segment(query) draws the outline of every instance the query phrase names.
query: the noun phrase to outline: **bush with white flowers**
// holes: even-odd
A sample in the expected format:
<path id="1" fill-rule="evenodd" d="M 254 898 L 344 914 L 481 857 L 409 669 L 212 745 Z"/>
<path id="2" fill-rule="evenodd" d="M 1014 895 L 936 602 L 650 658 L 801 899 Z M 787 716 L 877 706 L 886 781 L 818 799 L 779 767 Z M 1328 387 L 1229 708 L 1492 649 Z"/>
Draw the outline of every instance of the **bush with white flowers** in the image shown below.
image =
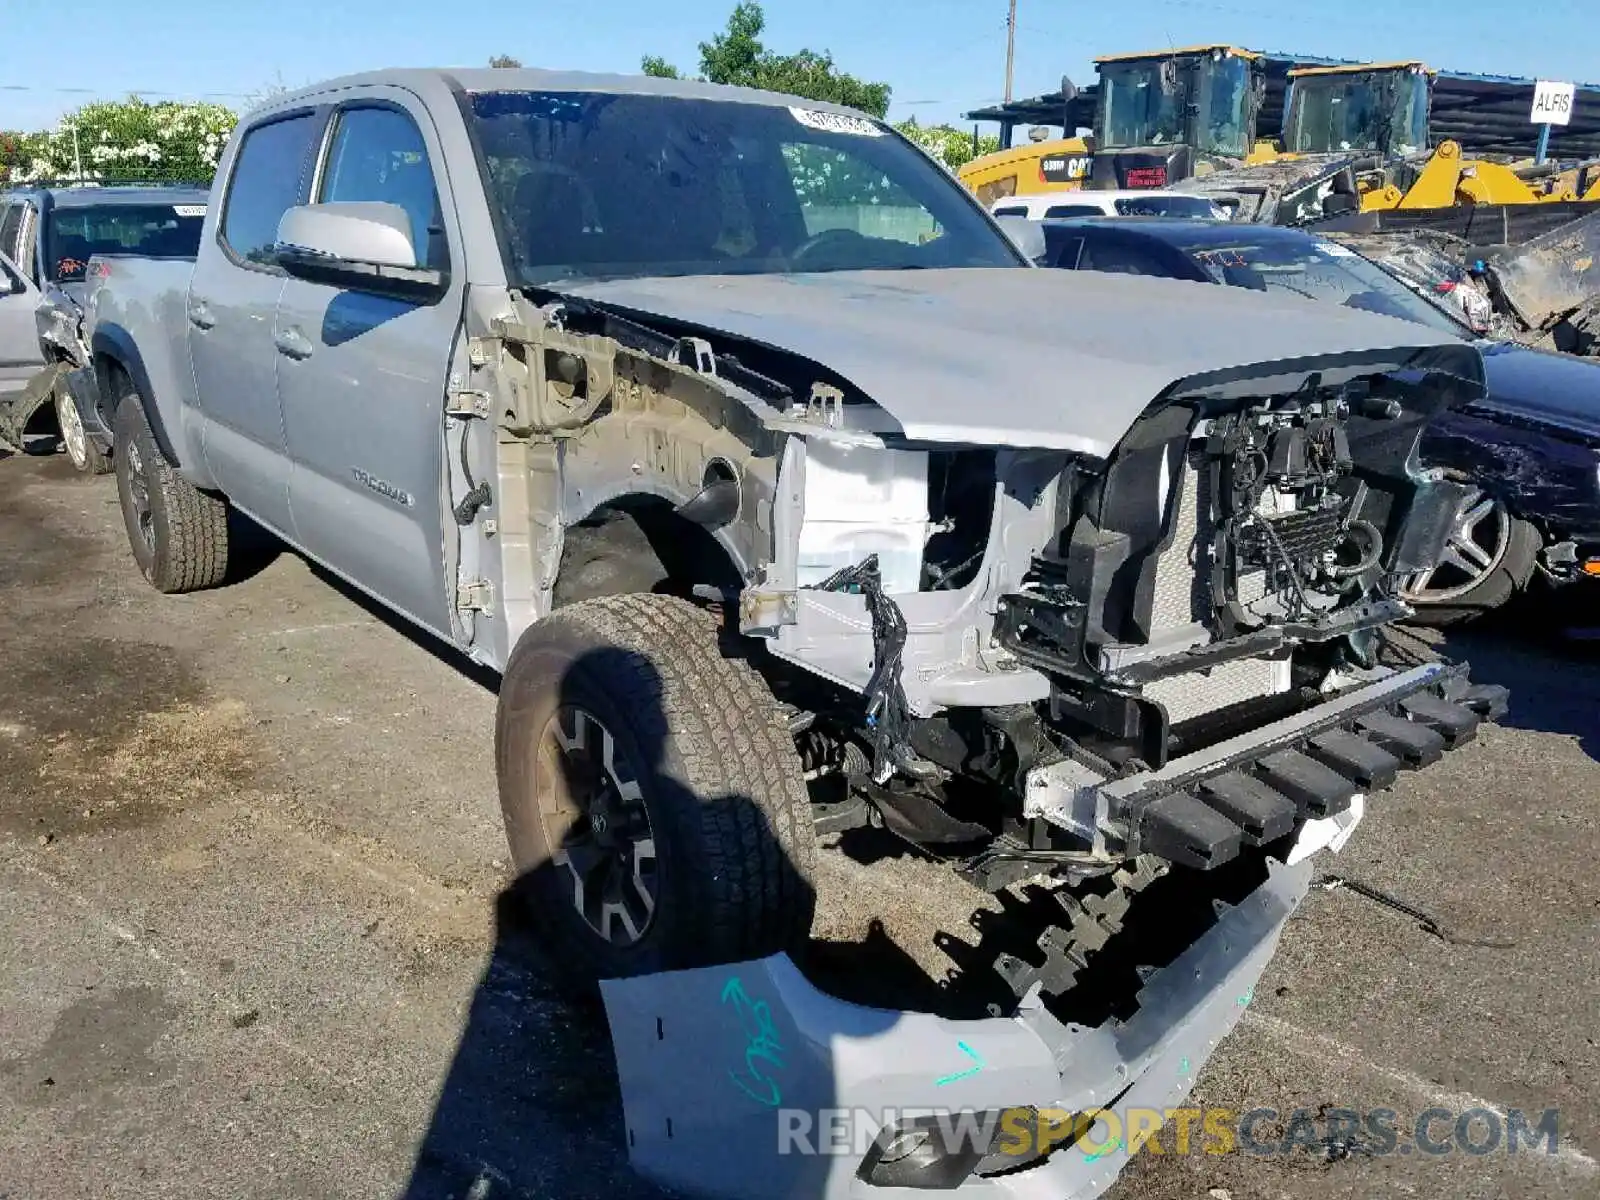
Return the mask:
<path id="1" fill-rule="evenodd" d="M 0 169 L 13 183 L 44 179 L 84 179 L 111 183 L 121 180 L 160 180 L 209 182 L 214 175 L 220 154 L 238 118 L 231 110 L 217 104 L 168 101 L 150 103 L 134 95 L 123 101 L 93 102 L 65 115 L 53 130 L 31 135 L 0 134 Z"/>

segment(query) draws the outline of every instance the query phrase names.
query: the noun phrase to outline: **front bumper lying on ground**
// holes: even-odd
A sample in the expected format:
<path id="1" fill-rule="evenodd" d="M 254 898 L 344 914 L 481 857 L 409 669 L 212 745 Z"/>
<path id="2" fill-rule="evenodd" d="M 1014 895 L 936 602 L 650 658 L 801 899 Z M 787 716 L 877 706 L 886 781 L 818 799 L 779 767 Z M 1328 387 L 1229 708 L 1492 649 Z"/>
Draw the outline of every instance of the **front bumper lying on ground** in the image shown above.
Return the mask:
<path id="1" fill-rule="evenodd" d="M 1037 1137 L 1021 1155 L 1005 1152 L 1001 1137 L 1020 1113 L 1162 1112 L 1180 1106 L 1211 1053 L 1237 1022 L 1311 880 L 1310 851 L 1342 840 L 1361 813 L 1365 792 L 1470 740 L 1480 721 L 1504 714 L 1505 689 L 1470 683 L 1465 667 L 1439 663 L 1384 674 L 1305 712 L 1144 775 L 1089 788 L 1099 818 L 1147 829 L 1148 813 L 1179 796 L 1219 818 L 1230 799 L 1241 823 L 1229 823 L 1229 848 L 1274 840 L 1249 820 L 1265 796 L 1289 804 L 1302 829 L 1285 862 L 1264 855 L 1267 878 L 1234 907 L 1219 903 L 1217 921 L 1167 966 L 1144 976 L 1133 1015 L 1092 1028 L 1061 1022 L 1044 1006 L 1050 963 L 1012 981 L 1023 998 L 1012 1016 L 967 1021 L 863 1007 L 836 999 L 812 986 L 788 957 L 605 982 L 602 986 L 619 1071 L 631 1161 L 640 1173 L 685 1194 L 758 1200 L 908 1199 L 935 1191 L 971 1196 L 1082 1200 L 1104 1192 L 1128 1161 L 1128 1145 L 1088 1131 L 1056 1139 L 1046 1154 Z M 963 1114 L 996 1137 L 952 1139 Z M 1215 866 L 1216 838 L 1207 838 L 1194 866 Z M 1241 800 L 1233 776 L 1252 781 Z"/>
<path id="2" fill-rule="evenodd" d="M 1272 864 L 1268 878 L 1168 966 L 1145 979 L 1134 1016 L 1092 1029 L 1061 1023 L 1032 995 L 1012 1016 L 966 1021 L 862 1007 L 835 999 L 812 986 L 788 957 L 607 982 L 602 985 L 619 1071 L 631 1161 L 639 1173 L 686 1194 L 759 1200 L 925 1197 L 931 1189 L 959 1195 L 1074 1200 L 1097 1196 L 1114 1180 L 1129 1158 L 1126 1142 L 1097 1145 L 1068 1137 L 1044 1158 L 1008 1157 L 985 1147 L 950 1161 L 924 1152 L 911 1163 L 885 1162 L 878 1125 L 914 1113 L 988 1114 L 1026 1108 L 1084 1113 L 1103 1108 L 1164 1110 L 1180 1104 L 1209 1056 L 1240 1018 L 1289 918 L 1308 890 L 1312 866 Z M 852 1123 L 869 1122 L 864 1144 L 857 1123 L 828 1150 L 830 1115 L 843 1109 Z"/>

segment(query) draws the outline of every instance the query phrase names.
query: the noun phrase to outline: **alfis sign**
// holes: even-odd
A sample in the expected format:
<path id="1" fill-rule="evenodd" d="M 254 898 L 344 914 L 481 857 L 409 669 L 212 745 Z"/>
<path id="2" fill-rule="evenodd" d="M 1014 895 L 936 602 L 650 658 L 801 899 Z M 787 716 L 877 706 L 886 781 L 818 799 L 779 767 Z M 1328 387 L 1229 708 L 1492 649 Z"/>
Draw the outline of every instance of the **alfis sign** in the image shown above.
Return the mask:
<path id="1" fill-rule="evenodd" d="M 1561 126 L 1569 125 L 1573 110 L 1576 89 L 1573 83 L 1537 81 L 1530 117 L 1531 123 Z"/>

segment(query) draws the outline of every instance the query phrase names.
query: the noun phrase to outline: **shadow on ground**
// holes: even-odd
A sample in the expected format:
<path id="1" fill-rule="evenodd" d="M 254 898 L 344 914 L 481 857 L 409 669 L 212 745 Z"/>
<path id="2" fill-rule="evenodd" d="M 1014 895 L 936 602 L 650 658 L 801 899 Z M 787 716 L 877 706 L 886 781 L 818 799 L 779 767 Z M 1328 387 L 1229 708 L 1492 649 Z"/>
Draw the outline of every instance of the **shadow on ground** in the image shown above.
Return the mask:
<path id="1" fill-rule="evenodd" d="M 1600 587 L 1580 580 L 1558 591 L 1537 587 L 1487 617 L 1444 631 L 1439 648 L 1450 658 L 1469 660 L 1475 681 L 1502 684 L 1511 690 L 1510 710 L 1500 723 L 1510 727 L 1574 737 L 1583 752 L 1600 762 L 1600 642 L 1587 636 L 1588 627 L 1600 627 Z"/>

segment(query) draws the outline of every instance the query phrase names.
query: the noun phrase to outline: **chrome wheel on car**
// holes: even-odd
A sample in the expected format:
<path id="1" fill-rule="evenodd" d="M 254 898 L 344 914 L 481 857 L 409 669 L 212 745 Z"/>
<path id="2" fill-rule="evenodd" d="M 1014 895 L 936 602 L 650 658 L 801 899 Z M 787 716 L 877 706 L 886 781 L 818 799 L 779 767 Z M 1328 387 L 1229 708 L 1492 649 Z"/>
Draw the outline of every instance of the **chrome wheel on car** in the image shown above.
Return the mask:
<path id="1" fill-rule="evenodd" d="M 577 706 L 560 707 L 547 723 L 539 743 L 539 817 L 553 865 L 568 873 L 573 905 L 589 928 L 611 945 L 630 946 L 642 939 L 653 922 L 659 893 L 655 842 L 638 775 L 608 729 L 592 714 Z"/>
<path id="2" fill-rule="evenodd" d="M 87 471 L 90 466 L 86 433 L 75 402 L 63 386 L 58 385 L 55 397 L 56 412 L 64 446 L 73 465 L 80 471 Z"/>
<path id="3" fill-rule="evenodd" d="M 1479 587 L 1504 561 L 1511 538 L 1512 518 L 1505 506 L 1475 487 L 1466 495 L 1458 509 L 1442 556 L 1436 564 L 1411 576 L 1401 591 L 1402 598 L 1414 605 L 1440 604 L 1459 598 Z"/>

